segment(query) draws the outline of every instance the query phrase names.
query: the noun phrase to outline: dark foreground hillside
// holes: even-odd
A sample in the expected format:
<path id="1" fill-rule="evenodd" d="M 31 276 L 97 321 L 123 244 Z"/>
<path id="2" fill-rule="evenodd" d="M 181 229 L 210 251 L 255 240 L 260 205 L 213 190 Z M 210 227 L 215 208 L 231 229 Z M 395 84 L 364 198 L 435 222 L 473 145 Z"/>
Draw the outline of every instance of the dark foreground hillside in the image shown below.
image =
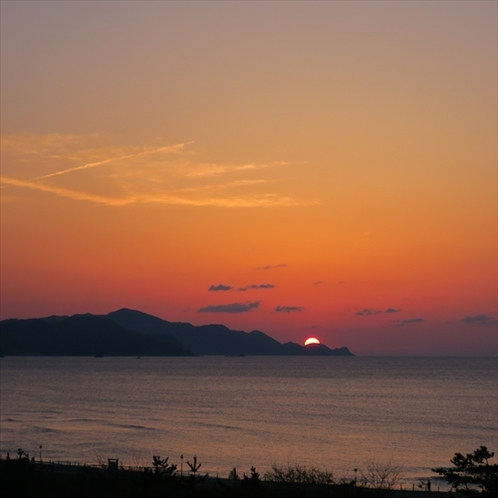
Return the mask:
<path id="1" fill-rule="evenodd" d="M 149 470 L 135 471 L 120 469 L 112 471 L 104 468 L 78 467 L 56 464 L 40 464 L 28 459 L 0 460 L 0 492 L 2 496 L 30 498 L 157 498 L 161 497 L 182 498 L 196 497 L 203 498 L 243 498 L 247 497 L 290 498 L 318 498 L 327 497 L 346 498 L 350 497 L 367 498 L 385 497 L 390 498 L 437 498 L 447 493 L 412 491 L 392 491 L 371 489 L 354 486 L 352 483 L 339 485 L 319 484 L 274 483 L 261 481 L 257 473 L 253 472 L 248 476 L 233 480 L 187 476 L 182 479 L 177 476 L 170 476 Z"/>

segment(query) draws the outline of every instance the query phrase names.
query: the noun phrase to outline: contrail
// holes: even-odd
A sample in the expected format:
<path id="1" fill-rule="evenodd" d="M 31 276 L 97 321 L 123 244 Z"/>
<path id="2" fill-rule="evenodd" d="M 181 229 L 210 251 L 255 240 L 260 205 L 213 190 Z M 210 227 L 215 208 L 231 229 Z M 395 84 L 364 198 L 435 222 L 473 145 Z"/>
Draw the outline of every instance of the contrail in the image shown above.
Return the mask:
<path id="1" fill-rule="evenodd" d="M 30 179 L 29 181 L 35 181 L 42 180 L 66 174 L 72 172 L 92 168 L 113 162 L 135 157 L 152 154 L 160 152 L 174 152 L 178 150 L 182 150 L 186 144 L 177 144 L 177 145 L 161 147 L 159 148 L 151 149 L 136 153 L 124 155 L 119 157 L 111 158 L 105 160 L 94 162 L 60 171 Z"/>
<path id="2" fill-rule="evenodd" d="M 31 189 L 54 194 L 59 196 L 76 200 L 86 201 L 109 206 L 122 206 L 132 204 L 156 204 L 190 206 L 213 206 L 230 208 L 245 207 L 295 206 L 301 203 L 287 197 L 282 197 L 266 196 L 262 198 L 241 197 L 235 198 L 227 198 L 205 197 L 191 199 L 172 194 L 165 194 L 160 196 L 140 195 L 135 195 L 123 197 L 108 197 L 101 195 L 72 190 L 61 187 L 28 181 L 2 176 L 0 176 L 0 182 L 7 186 L 11 186 Z M 277 265 L 274 267 L 285 266 L 287 265 Z"/>
<path id="3" fill-rule="evenodd" d="M 111 198 L 99 195 L 75 191 L 59 187 L 27 181 L 15 179 L 10 177 L 0 176 L 0 182 L 13 186 L 32 189 L 50 193 L 63 197 L 79 200 L 83 200 L 101 204 L 118 206 L 132 203 L 136 200 L 134 197 L 120 198 Z"/>

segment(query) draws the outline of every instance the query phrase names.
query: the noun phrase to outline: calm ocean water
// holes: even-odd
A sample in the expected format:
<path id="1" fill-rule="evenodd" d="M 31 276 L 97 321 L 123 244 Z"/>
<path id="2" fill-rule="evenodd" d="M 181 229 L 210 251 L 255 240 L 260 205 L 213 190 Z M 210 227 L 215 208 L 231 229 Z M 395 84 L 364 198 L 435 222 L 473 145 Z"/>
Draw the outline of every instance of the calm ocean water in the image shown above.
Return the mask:
<path id="1" fill-rule="evenodd" d="M 89 358 L 5 357 L 0 360 L 1 404 L 0 452 L 14 454 L 19 446 L 38 458 L 41 444 L 44 460 L 67 460 L 90 464 L 117 457 L 123 465 L 151 465 L 152 455 L 167 456 L 180 467 L 180 455 L 184 454 L 184 463 L 196 454 L 204 471 L 225 478 L 232 467 L 248 474 L 252 464 L 262 474 L 274 464 L 299 464 L 329 469 L 338 477 L 352 477 L 354 468 L 361 470 L 371 461 L 403 465 L 407 479 L 434 477 L 430 467 L 447 465 L 455 452 L 471 452 L 481 444 L 498 453 L 498 388 L 497 358 L 246 357 L 148 358 Z"/>

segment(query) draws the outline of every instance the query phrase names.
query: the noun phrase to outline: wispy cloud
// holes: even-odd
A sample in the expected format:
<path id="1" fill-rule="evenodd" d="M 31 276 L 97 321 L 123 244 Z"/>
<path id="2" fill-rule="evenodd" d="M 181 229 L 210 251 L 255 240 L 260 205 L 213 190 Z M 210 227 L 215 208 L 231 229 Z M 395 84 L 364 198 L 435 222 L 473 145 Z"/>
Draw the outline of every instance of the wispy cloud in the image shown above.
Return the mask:
<path id="1" fill-rule="evenodd" d="M 383 312 L 376 310 L 368 308 L 366 308 L 362 310 L 355 313 L 355 315 L 360 316 L 368 316 L 380 314 Z"/>
<path id="2" fill-rule="evenodd" d="M 8 133 L 2 133 L 1 138 L 2 151 L 8 151 L 13 154 L 27 156 L 44 154 L 50 157 L 58 157 L 62 155 L 67 156 L 67 151 L 84 146 L 89 140 L 94 139 L 96 135 L 85 136 L 55 133 L 49 134 Z"/>
<path id="3" fill-rule="evenodd" d="M 224 291 L 229 291 L 234 289 L 231 286 L 222 284 L 217 284 L 219 285 L 211 285 L 208 290 L 209 291 L 213 292 Z"/>
<path id="4" fill-rule="evenodd" d="M 251 284 L 241 289 L 245 290 L 264 289 L 272 289 L 276 286 L 273 284 Z"/>
<path id="5" fill-rule="evenodd" d="M 409 319 L 403 320 L 397 324 L 399 325 L 397 326 L 403 326 L 411 324 L 422 323 L 426 321 L 422 318 L 412 318 L 414 319 Z"/>
<path id="6" fill-rule="evenodd" d="M 362 310 L 355 313 L 355 315 L 360 316 L 369 316 L 381 314 L 390 314 L 397 313 L 401 311 L 401 309 L 391 308 L 386 309 L 385 311 L 377 310 L 370 308 L 366 308 Z"/>
<path id="7" fill-rule="evenodd" d="M 37 183 L 30 181 L 25 181 L 7 177 L 1 175 L 0 181 L 3 185 L 7 185 L 45 192 L 75 200 L 87 201 L 99 204 L 103 204 L 111 206 L 120 206 L 137 201 L 137 198 L 129 197 L 115 198 L 78 191 L 41 183 Z"/>
<path id="8" fill-rule="evenodd" d="M 298 312 L 304 311 L 305 308 L 304 307 L 296 306 L 278 306 L 275 308 L 275 312 L 281 313 L 285 313 Z"/>
<path id="9" fill-rule="evenodd" d="M 469 316 L 464 318 L 460 320 L 461 322 L 469 324 L 488 325 L 496 325 L 498 324 L 498 320 L 494 319 L 491 317 L 485 314 L 479 314 L 475 316 Z"/>
<path id="10" fill-rule="evenodd" d="M 177 152 L 183 150 L 186 144 L 176 144 L 178 145 L 168 146 L 142 150 L 142 151 L 110 158 L 62 170 L 30 179 L 33 181 L 43 180 L 63 175 L 74 172 L 97 167 L 129 159 L 161 153 L 168 152 L 166 153 Z"/>
<path id="11" fill-rule="evenodd" d="M 217 291 L 226 291 L 245 292 L 249 290 L 274 289 L 275 285 L 273 284 L 253 284 L 242 287 L 235 288 L 229 285 L 219 284 L 217 285 L 211 285 L 208 290 L 216 292 Z"/>
<path id="12" fill-rule="evenodd" d="M 282 162 L 269 162 L 269 163 L 235 165 L 208 164 L 204 163 L 194 165 L 190 165 L 188 171 L 184 172 L 187 177 L 202 177 L 222 175 L 228 173 L 261 170 L 271 168 L 285 166 L 288 163 Z"/>
<path id="13" fill-rule="evenodd" d="M 228 208 L 245 207 L 252 207 L 293 206 L 299 204 L 289 198 L 267 195 L 258 196 L 220 197 L 211 196 L 187 197 L 167 193 L 154 195 L 150 194 L 138 193 L 134 195 L 115 197 L 100 195 L 87 192 L 30 181 L 20 180 L 5 176 L 1 176 L 0 181 L 3 185 L 7 185 L 41 191 L 74 200 L 86 201 L 111 206 L 121 206 L 129 204 L 150 204 L 207 207 L 224 207 Z"/>
<path id="14" fill-rule="evenodd" d="M 265 163 L 227 164 L 204 163 L 196 161 L 196 155 L 190 146 L 195 142 L 189 142 L 155 147 L 111 146 L 105 143 L 105 137 L 96 135 L 78 136 L 54 134 L 50 135 L 3 134 L 2 139 L 2 187 L 36 190 L 77 201 L 84 201 L 113 206 L 121 206 L 131 204 L 148 204 L 230 208 L 287 207 L 314 204 L 315 200 L 308 201 L 292 197 L 281 190 L 278 179 L 269 176 L 264 171 L 287 165 L 282 160 Z"/>
<path id="15" fill-rule="evenodd" d="M 285 264 L 278 264 L 276 265 L 266 265 L 262 267 L 258 267 L 254 269 L 256 270 L 260 270 L 265 271 L 272 269 L 274 269 L 286 267 L 289 265 Z"/>
<path id="16" fill-rule="evenodd" d="M 241 313 L 248 312 L 258 307 L 261 302 L 257 301 L 256 302 L 242 303 L 235 303 L 216 305 L 209 305 L 205 307 L 200 308 L 196 311 L 199 313 Z"/>

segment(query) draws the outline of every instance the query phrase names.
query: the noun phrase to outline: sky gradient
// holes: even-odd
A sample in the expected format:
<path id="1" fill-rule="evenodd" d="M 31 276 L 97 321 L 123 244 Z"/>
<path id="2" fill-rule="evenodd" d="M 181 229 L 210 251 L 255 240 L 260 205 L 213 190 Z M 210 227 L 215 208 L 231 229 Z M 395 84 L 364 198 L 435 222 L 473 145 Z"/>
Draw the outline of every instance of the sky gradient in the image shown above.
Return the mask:
<path id="1" fill-rule="evenodd" d="M 1 1 L 1 318 L 29 318 L 54 314 L 105 313 L 127 306 L 170 320 L 197 324 L 220 323 L 239 330 L 261 330 L 282 342 L 300 342 L 313 335 L 332 348 L 346 346 L 360 355 L 497 355 L 497 2 L 9 2 Z"/>

